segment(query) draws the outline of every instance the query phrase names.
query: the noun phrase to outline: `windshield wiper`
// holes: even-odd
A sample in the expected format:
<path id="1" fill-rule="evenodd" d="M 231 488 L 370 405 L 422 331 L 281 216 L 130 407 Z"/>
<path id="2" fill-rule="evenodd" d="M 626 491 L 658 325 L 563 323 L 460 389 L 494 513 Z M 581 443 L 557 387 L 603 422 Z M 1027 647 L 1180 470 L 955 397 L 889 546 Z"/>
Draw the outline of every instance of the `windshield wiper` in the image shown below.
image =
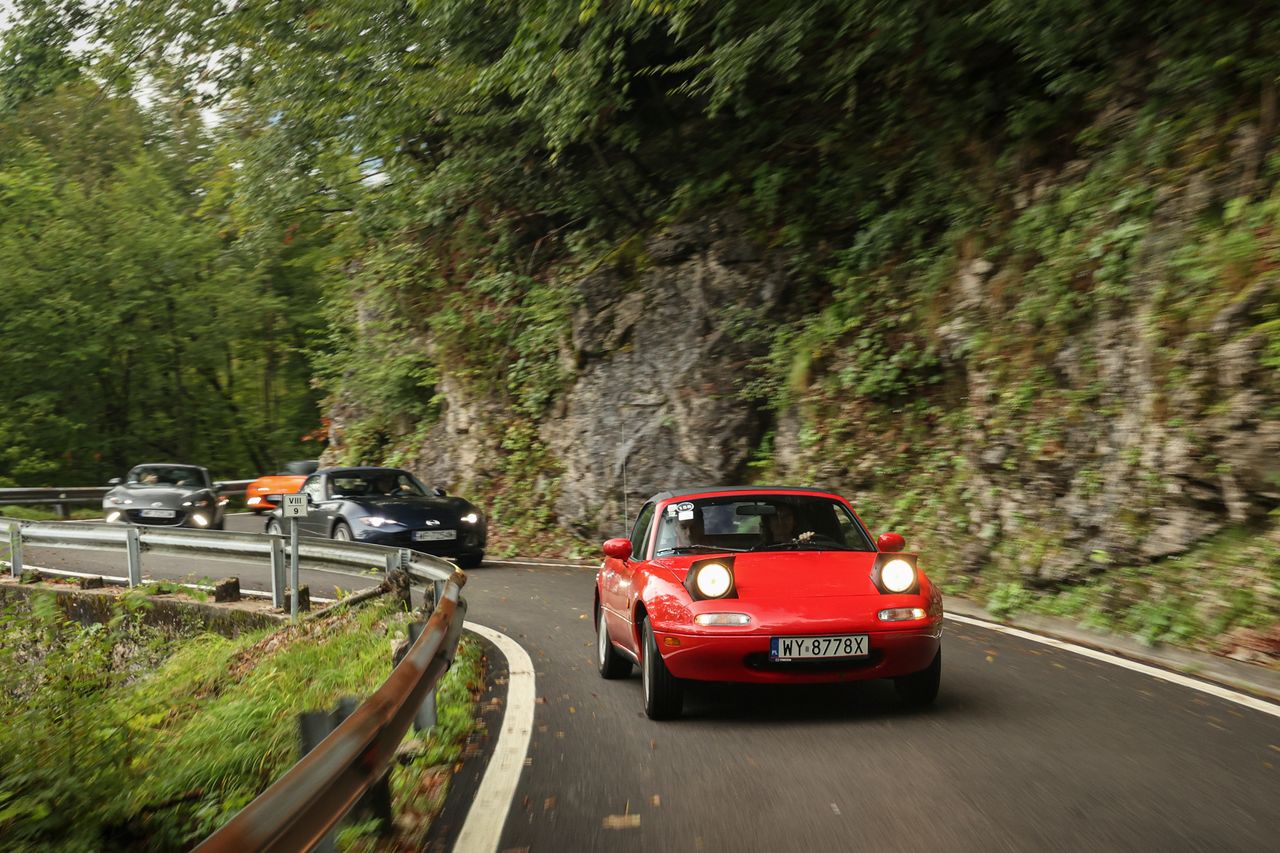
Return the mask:
<path id="1" fill-rule="evenodd" d="M 789 550 L 856 550 L 849 546 L 840 544 L 833 541 L 821 541 L 792 539 L 782 542 L 758 545 L 749 550 L 754 551 Z"/>
<path id="2" fill-rule="evenodd" d="M 715 546 L 700 544 L 695 545 L 681 546 L 677 546 L 661 549 L 655 555 L 678 554 L 703 551 L 707 551 L 716 553 L 725 552 L 743 552 L 749 549 L 736 548 L 721 546 Z"/>

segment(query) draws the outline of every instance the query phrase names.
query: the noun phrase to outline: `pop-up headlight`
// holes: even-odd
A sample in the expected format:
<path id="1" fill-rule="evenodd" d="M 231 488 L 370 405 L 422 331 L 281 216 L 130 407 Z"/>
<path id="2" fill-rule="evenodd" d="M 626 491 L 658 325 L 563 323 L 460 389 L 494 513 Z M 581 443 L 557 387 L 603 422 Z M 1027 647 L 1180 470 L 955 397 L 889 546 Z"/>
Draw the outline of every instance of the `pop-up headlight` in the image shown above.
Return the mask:
<path id="1" fill-rule="evenodd" d="M 718 558 L 693 562 L 685 580 L 685 586 L 695 600 L 736 598 L 732 558 Z"/>

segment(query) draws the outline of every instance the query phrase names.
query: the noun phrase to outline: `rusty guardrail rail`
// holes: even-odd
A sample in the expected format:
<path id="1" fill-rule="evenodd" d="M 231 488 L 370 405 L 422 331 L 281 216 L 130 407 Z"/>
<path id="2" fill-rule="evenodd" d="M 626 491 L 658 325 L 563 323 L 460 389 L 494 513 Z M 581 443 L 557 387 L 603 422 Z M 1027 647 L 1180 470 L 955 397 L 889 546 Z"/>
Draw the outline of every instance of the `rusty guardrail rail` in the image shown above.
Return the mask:
<path id="1" fill-rule="evenodd" d="M 316 846 L 366 792 L 379 783 L 389 768 L 399 746 L 423 702 L 453 661 L 465 614 L 466 605 L 459 596 L 467 577 L 457 570 L 449 578 L 426 627 L 384 684 L 315 748 L 221 828 L 194 849 L 200 853 L 239 853 L 243 851 L 304 851 Z"/>

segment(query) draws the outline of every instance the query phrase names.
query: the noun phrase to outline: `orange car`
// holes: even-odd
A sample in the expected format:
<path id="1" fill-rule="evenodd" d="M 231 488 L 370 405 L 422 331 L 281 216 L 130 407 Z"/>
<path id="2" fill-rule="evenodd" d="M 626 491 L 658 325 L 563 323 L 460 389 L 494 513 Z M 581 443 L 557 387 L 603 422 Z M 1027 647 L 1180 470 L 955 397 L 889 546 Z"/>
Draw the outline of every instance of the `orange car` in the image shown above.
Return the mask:
<path id="1" fill-rule="evenodd" d="M 318 461 L 296 461 L 287 463 L 283 472 L 275 475 L 265 475 L 250 483 L 246 490 L 246 505 L 256 514 L 261 514 L 276 508 L 276 504 L 266 500 L 265 495 L 287 494 L 299 491 L 307 477 L 318 469 Z"/>

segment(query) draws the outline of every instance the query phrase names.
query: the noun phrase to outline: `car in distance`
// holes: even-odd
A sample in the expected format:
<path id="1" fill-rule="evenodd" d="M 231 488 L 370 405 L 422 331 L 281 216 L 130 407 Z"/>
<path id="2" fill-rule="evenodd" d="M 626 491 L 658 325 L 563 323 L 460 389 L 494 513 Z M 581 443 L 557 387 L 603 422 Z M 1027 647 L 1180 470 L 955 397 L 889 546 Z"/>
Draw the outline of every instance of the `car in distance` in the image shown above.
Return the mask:
<path id="1" fill-rule="evenodd" d="M 378 467 L 349 467 L 320 470 L 307 477 L 300 490 L 307 498 L 307 513 L 297 521 L 301 535 L 409 548 L 454 560 L 464 569 L 481 565 L 487 541 L 487 520 L 479 509 L 463 498 L 447 495 L 442 488 L 428 489 L 412 474 L 401 469 Z M 281 510 L 276 508 L 266 523 L 266 532 L 277 534 L 285 531 Z"/>
<path id="2" fill-rule="evenodd" d="M 942 595 L 921 569 L 916 555 L 901 553 L 905 543 L 900 535 L 887 532 L 874 541 L 852 507 L 841 496 L 815 488 L 734 488 L 672 490 L 653 495 L 640 510 L 630 536 L 604 542 L 605 557 L 596 575 L 594 609 L 598 670 L 605 679 L 622 678 L 640 665 L 645 714 L 656 720 L 680 716 L 685 682 L 700 681 L 788 684 L 892 678 L 903 701 L 924 706 L 935 700 L 941 679 Z"/>
<path id="3" fill-rule="evenodd" d="M 113 487 L 103 498 L 103 509 L 105 521 L 148 525 L 179 526 L 222 530 L 224 525 L 224 509 L 227 499 L 220 494 L 222 484 L 212 480 L 207 469 L 194 465 L 159 463 L 147 463 L 133 467 L 124 478 L 112 478 L 108 484 Z"/>
<path id="4" fill-rule="evenodd" d="M 319 463 L 313 460 L 288 462 L 281 473 L 261 476 L 246 487 L 246 504 L 250 510 L 259 515 L 276 508 L 276 503 L 268 499 L 268 495 L 279 495 L 297 493 L 308 476 L 318 470 Z"/>

